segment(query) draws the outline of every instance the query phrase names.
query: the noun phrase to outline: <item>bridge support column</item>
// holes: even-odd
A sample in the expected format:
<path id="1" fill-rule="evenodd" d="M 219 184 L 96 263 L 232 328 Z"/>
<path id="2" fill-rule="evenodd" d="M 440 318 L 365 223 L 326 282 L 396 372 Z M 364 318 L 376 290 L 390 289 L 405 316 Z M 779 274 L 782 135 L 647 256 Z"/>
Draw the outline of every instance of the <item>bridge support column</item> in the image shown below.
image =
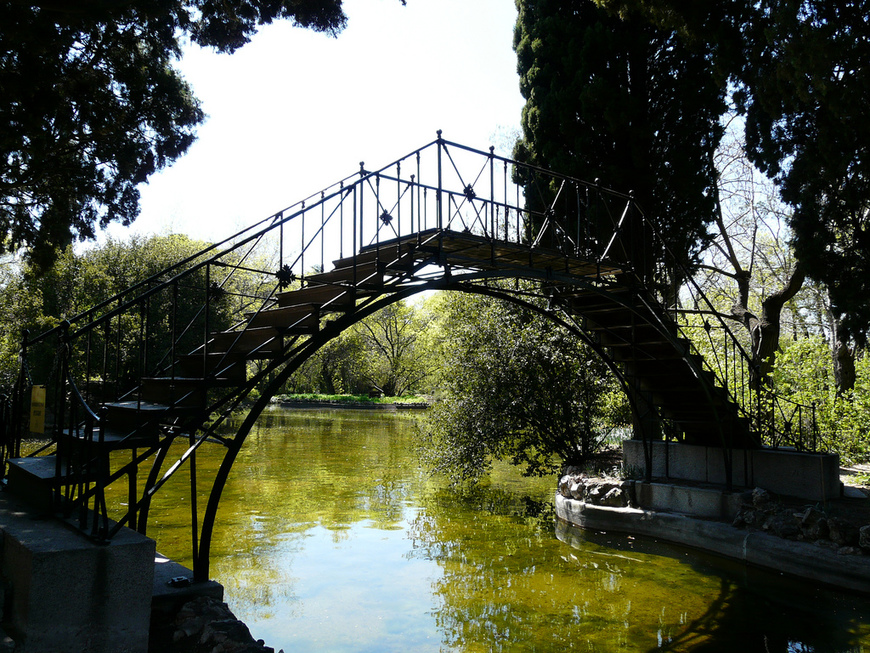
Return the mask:
<path id="1" fill-rule="evenodd" d="M 147 653 L 154 575 L 155 541 L 128 529 L 122 529 L 108 544 L 98 544 L 58 519 L 50 516 L 6 493 L 0 495 L 0 531 L 2 538 L 0 569 L 7 597 L 4 621 L 11 626 L 9 634 L 16 640 L 16 651 L 31 653 L 74 651 L 85 653 Z"/>

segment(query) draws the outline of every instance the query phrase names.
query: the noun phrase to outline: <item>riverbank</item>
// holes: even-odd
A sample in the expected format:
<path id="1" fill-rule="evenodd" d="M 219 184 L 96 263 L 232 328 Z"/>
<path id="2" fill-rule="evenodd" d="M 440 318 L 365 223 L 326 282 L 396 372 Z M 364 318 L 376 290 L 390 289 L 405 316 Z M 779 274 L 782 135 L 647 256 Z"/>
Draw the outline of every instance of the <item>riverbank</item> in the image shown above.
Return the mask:
<path id="1" fill-rule="evenodd" d="M 739 562 L 838 589 L 870 595 L 870 500 L 861 492 L 848 492 L 846 497 L 819 505 L 775 497 L 760 489 L 739 493 L 727 493 L 716 488 L 687 486 L 683 484 L 591 479 L 580 482 L 574 477 L 563 477 L 555 497 L 556 514 L 563 522 L 586 529 L 637 535 L 666 541 L 732 559 Z M 674 509 L 644 507 L 651 489 L 670 496 Z M 712 517 L 708 507 L 716 505 L 719 515 Z"/>
<path id="2" fill-rule="evenodd" d="M 368 410 L 381 410 L 391 412 L 410 410 L 424 410 L 430 407 L 431 399 L 422 396 L 409 398 L 399 397 L 369 397 L 354 395 L 280 395 L 272 398 L 272 404 L 283 408 L 312 409 L 320 408 L 337 409 Z"/>
<path id="3" fill-rule="evenodd" d="M 418 410 L 424 410 L 430 407 L 428 403 L 381 403 L 351 402 L 328 400 L 280 400 L 272 403 L 283 408 L 310 409 L 341 409 L 364 410 L 379 410 L 391 412 Z"/>

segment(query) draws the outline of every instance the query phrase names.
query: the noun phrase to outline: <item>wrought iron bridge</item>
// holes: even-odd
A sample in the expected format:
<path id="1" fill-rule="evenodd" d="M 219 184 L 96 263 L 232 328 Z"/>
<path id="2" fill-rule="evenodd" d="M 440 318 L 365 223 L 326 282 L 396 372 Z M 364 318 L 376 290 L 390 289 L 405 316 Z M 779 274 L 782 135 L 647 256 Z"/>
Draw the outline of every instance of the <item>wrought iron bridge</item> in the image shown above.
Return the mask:
<path id="1" fill-rule="evenodd" d="M 190 483 L 191 545 L 195 580 L 208 579 L 210 545 L 225 482 L 252 426 L 271 399 L 306 359 L 348 327 L 391 303 L 428 289 L 483 293 L 530 306 L 565 326 L 599 352 L 619 379 L 632 405 L 636 437 L 718 446 L 728 462 L 736 449 L 785 444 L 808 450 L 816 446 L 812 410 L 782 402 L 763 388 L 742 342 L 720 318 L 699 325 L 682 307 L 715 311 L 678 258 L 672 254 L 631 196 L 449 141 L 439 135 L 435 141 L 376 171 L 366 168 L 175 265 L 46 332 L 23 338 L 19 379 L 6 404 L 3 420 L 3 462 L 8 485 L 41 497 L 50 510 L 78 520 L 79 527 L 98 539 L 108 540 L 123 526 L 146 533 L 152 499 L 171 476 L 186 473 Z M 44 386 L 47 444 L 23 457 L 33 386 Z M 222 447 L 224 460 L 212 478 L 197 470 L 196 457 L 200 447 Z M 703 333 L 710 356 L 702 357 L 687 330 Z M 205 506 L 197 503 L 198 488 L 211 486 Z M 229 430 L 227 418 L 241 411 L 245 419 Z"/>

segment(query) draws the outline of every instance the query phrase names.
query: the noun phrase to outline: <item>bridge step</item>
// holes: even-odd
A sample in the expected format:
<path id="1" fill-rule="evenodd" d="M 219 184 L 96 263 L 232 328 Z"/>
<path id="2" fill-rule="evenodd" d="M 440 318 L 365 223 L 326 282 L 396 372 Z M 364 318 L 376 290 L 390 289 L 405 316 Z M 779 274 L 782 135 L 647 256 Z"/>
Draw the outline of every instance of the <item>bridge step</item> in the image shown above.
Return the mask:
<path id="1" fill-rule="evenodd" d="M 175 368 L 178 377 L 187 378 L 207 379 L 211 382 L 222 384 L 244 384 L 247 379 L 247 361 L 244 355 L 234 353 L 228 354 L 211 352 L 207 355 L 200 354 L 192 354 L 180 356 Z"/>
<path id="2" fill-rule="evenodd" d="M 84 428 L 75 429 L 71 433 L 68 429 L 60 434 L 59 439 L 64 443 L 74 447 L 87 446 L 97 447 L 107 451 L 142 448 L 156 445 L 159 440 L 159 433 L 157 428 L 139 428 L 138 424 L 131 428 L 125 428 L 119 423 L 111 423 L 108 414 L 106 419 L 107 425 L 104 429 L 102 441 L 100 441 L 99 428 L 95 427 L 92 431 Z"/>
<path id="3" fill-rule="evenodd" d="M 277 296 L 279 307 L 302 306 L 318 306 L 321 313 L 330 311 L 343 312 L 352 310 L 355 305 L 355 289 L 336 285 L 313 285 L 304 288 L 280 293 Z"/>
<path id="4" fill-rule="evenodd" d="M 356 288 L 358 290 L 383 288 L 384 278 L 384 273 L 386 265 L 377 261 L 359 262 L 354 266 L 352 262 L 348 265 L 343 265 L 343 260 L 335 261 L 335 268 L 331 271 L 309 275 L 305 277 L 306 281 L 311 284 L 340 284 Z"/>
<path id="5" fill-rule="evenodd" d="M 315 304 L 301 304 L 286 307 L 272 308 L 261 311 L 257 314 L 247 314 L 249 321 L 248 326 L 252 328 L 263 327 L 272 327 L 286 329 L 289 333 L 300 334 L 308 334 L 315 333 L 319 330 L 320 320 L 320 307 Z"/>
<path id="6" fill-rule="evenodd" d="M 229 353 L 245 355 L 247 359 L 264 358 L 270 358 L 281 354 L 283 347 L 283 336 L 279 329 L 272 327 L 259 327 L 233 331 L 226 331 L 212 334 L 207 346 L 209 353 L 219 353 L 224 354 Z M 203 350 L 202 346 L 192 352 L 192 354 L 202 354 Z"/>
<path id="7" fill-rule="evenodd" d="M 203 405 L 205 401 L 207 388 L 218 387 L 219 383 L 213 383 L 206 379 L 201 378 L 167 377 L 150 377 L 142 379 L 140 390 L 141 399 L 150 403 L 163 404 L 168 406 L 191 407 L 198 407 Z"/>
<path id="8" fill-rule="evenodd" d="M 136 400 L 128 400 L 105 404 L 105 423 L 114 431 L 123 431 L 128 433 L 141 432 L 141 437 L 146 438 L 154 436 L 158 433 L 160 425 L 171 419 L 191 414 L 191 408 L 187 406 L 172 406 L 165 404 Z"/>
<path id="9" fill-rule="evenodd" d="M 335 260 L 333 264 L 335 269 L 351 269 L 355 266 L 366 265 L 381 266 L 379 270 L 384 271 L 389 269 L 409 271 L 420 261 L 431 258 L 437 254 L 437 250 L 431 250 L 412 242 L 405 242 L 400 244 L 380 244 L 361 249 L 355 257 L 349 257 Z"/>

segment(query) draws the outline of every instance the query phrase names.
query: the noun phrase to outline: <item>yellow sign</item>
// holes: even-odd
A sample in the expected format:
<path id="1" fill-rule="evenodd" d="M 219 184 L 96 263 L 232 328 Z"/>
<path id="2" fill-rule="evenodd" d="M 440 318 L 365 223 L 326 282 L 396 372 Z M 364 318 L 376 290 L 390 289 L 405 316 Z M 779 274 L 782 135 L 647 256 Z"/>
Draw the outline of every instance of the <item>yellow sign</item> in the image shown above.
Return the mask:
<path id="1" fill-rule="evenodd" d="M 32 433 L 43 434 L 45 429 L 45 399 L 46 393 L 45 386 L 41 385 L 36 385 L 32 387 L 31 401 L 30 424 L 30 430 Z"/>

